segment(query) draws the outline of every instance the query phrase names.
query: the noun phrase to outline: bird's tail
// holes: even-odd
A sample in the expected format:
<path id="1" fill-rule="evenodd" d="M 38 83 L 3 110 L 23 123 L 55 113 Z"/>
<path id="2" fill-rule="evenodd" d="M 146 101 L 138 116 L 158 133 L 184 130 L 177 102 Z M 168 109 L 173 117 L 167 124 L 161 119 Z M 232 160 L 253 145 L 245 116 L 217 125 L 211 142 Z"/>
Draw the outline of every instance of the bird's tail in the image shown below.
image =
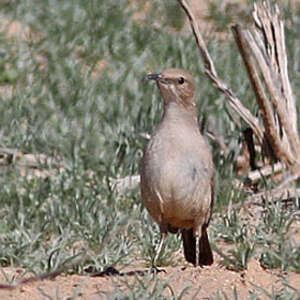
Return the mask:
<path id="1" fill-rule="evenodd" d="M 184 228 L 182 231 L 182 237 L 184 250 L 184 254 L 185 258 L 187 261 L 196 265 L 196 238 L 195 238 L 193 233 L 193 229 L 185 230 Z M 213 262 L 213 255 L 208 238 L 206 228 L 202 228 L 202 235 L 199 242 L 199 261 L 197 265 L 211 265 Z"/>

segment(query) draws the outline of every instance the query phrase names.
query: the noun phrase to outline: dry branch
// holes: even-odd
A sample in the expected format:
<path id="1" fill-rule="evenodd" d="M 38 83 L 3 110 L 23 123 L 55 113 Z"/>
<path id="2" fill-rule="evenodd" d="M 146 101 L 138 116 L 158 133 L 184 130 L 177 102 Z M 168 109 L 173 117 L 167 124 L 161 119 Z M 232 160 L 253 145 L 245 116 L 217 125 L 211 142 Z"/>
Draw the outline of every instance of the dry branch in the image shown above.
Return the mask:
<path id="1" fill-rule="evenodd" d="M 255 93 L 258 104 L 261 112 L 265 127 L 267 137 L 269 142 L 278 158 L 289 164 L 295 163 L 295 160 L 292 154 L 285 148 L 279 135 L 278 134 L 277 125 L 275 121 L 274 115 L 274 111 L 270 102 L 265 92 L 263 84 L 260 79 L 260 72 L 258 69 L 258 65 L 262 67 L 261 73 L 267 74 L 266 79 L 270 78 L 270 71 L 267 66 L 257 46 L 251 37 L 249 31 L 243 30 L 241 28 L 238 24 L 232 27 L 236 41 L 238 45 L 247 69 L 253 89 Z M 257 66 L 251 53 L 251 51 L 254 48 L 256 52 L 256 57 L 259 57 L 259 62 Z M 275 100 L 278 108 L 281 104 Z M 273 83 L 268 82 L 270 86 Z"/>
<path id="2" fill-rule="evenodd" d="M 208 51 L 200 30 L 199 25 L 191 7 L 187 3 L 185 0 L 177 0 L 187 15 L 189 19 L 191 27 L 204 62 L 205 67 L 205 71 L 208 76 L 216 86 L 227 98 L 229 104 L 232 108 L 246 123 L 250 127 L 262 143 L 264 134 L 263 129 L 260 124 L 258 119 L 251 114 L 251 113 L 241 102 L 233 93 L 229 87 L 220 79 L 215 68 L 214 64 Z"/>
<path id="3" fill-rule="evenodd" d="M 18 169 L 21 176 L 25 176 L 28 178 L 38 177 L 39 178 L 45 178 L 50 177 L 55 175 L 59 172 L 65 169 L 65 164 L 61 157 L 51 157 L 44 154 L 26 154 L 17 149 L 5 148 L 0 148 L 0 172 L 6 170 L 10 167 L 13 166 Z"/>
<path id="4" fill-rule="evenodd" d="M 252 183 L 256 183 L 258 181 L 263 177 L 267 177 L 273 175 L 275 175 L 281 172 L 285 169 L 284 165 L 281 163 L 279 162 L 273 165 L 268 165 L 258 170 L 252 171 L 247 174 L 246 180 Z"/>
<path id="5" fill-rule="evenodd" d="M 122 178 L 115 179 L 113 178 L 109 178 L 109 180 L 110 188 L 115 191 L 120 193 L 124 193 L 126 190 L 130 190 L 138 187 L 138 186 L 140 182 L 140 176 L 138 175 L 132 175 Z"/>
<path id="6" fill-rule="evenodd" d="M 269 3 L 265 2 L 259 5 L 255 4 L 254 5 L 253 17 L 255 24 L 259 29 L 263 35 L 269 37 L 264 39 L 268 43 L 267 46 L 268 52 L 272 62 L 272 64 L 277 70 L 281 79 L 283 94 L 286 95 L 288 100 L 286 104 L 288 110 L 291 114 L 290 116 L 294 131 L 297 132 L 297 116 L 296 103 L 291 87 L 288 75 L 288 64 L 285 44 L 284 23 L 280 15 L 279 7 L 275 4 L 273 15 L 266 13 L 272 11 Z M 273 37 L 274 39 L 274 44 L 269 44 L 268 41 Z M 268 21 L 268 18 L 272 20 L 271 25 Z M 271 26 L 273 22 L 274 26 Z"/>
<path id="7" fill-rule="evenodd" d="M 247 30 L 238 25 L 232 27 L 233 32 L 248 73 L 260 111 L 262 122 L 251 113 L 232 92 L 229 88 L 219 77 L 200 31 L 199 23 L 191 7 L 186 0 L 178 0 L 188 18 L 205 66 L 205 71 L 208 76 L 217 87 L 227 98 L 228 102 L 233 109 L 252 130 L 261 149 L 265 150 L 266 162 L 270 163 L 279 162 L 273 166 L 265 165 L 262 169 L 248 175 L 248 179 L 256 181 L 263 176 L 269 175 L 272 171 L 281 172 L 286 169 L 290 175 L 275 189 L 267 193 L 277 195 L 286 189 L 288 183 L 299 179 L 300 159 L 300 141 L 297 130 L 297 116 L 296 103 L 288 76 L 287 57 L 285 43 L 284 24 L 277 5 L 272 6 L 269 1 L 264 1 L 254 5 L 253 16 L 253 26 Z M 252 160 L 252 169 L 256 168 L 256 164 Z M 250 158 L 255 157 L 255 153 L 251 153 Z M 255 148 L 253 143 L 251 150 Z"/>
<path id="8" fill-rule="evenodd" d="M 300 189 L 293 188 L 289 188 L 279 189 L 277 188 L 272 190 L 268 191 L 261 192 L 247 197 L 245 201 L 247 203 L 255 203 L 253 202 L 261 203 L 261 200 L 265 200 L 263 201 L 274 199 L 280 199 L 281 201 L 299 197 L 300 195 Z"/>
<path id="9" fill-rule="evenodd" d="M 299 150 L 300 144 L 297 129 L 297 117 L 295 100 L 292 92 L 287 70 L 287 56 L 285 47 L 284 24 L 279 13 L 279 9 L 277 5 L 273 9 L 268 1 L 254 6 L 253 16 L 255 27 L 251 30 L 246 30 L 237 25 L 233 26 L 233 31 L 249 75 L 263 119 L 265 130 L 265 137 L 277 159 L 291 166 L 299 164 Z"/>

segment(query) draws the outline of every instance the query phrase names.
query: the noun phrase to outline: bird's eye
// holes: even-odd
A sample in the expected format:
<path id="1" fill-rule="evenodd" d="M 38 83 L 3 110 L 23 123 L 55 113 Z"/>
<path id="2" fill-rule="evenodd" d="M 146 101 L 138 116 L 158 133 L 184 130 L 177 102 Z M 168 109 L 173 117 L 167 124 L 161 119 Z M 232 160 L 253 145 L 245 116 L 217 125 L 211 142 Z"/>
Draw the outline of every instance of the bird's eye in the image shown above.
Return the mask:
<path id="1" fill-rule="evenodd" d="M 178 79 L 178 83 L 181 84 L 183 84 L 185 81 L 183 77 L 179 77 Z"/>

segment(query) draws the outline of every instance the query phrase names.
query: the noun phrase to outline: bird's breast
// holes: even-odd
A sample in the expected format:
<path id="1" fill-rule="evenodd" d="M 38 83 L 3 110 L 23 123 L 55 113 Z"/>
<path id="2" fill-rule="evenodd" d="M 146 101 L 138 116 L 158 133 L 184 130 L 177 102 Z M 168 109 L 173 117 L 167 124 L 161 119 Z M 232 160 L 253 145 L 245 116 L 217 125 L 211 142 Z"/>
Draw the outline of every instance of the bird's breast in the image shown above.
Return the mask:
<path id="1" fill-rule="evenodd" d="M 170 133 L 166 136 L 162 134 L 154 135 L 147 145 L 144 157 L 142 176 L 142 184 L 146 185 L 147 195 L 142 198 L 147 198 L 145 204 L 149 206 L 155 207 L 155 215 L 160 214 L 167 218 L 169 223 L 175 225 L 174 220 L 178 222 L 190 224 L 191 221 L 204 211 L 204 206 L 206 207 L 210 205 L 208 196 L 212 170 L 210 152 L 206 155 L 208 149 L 204 148 L 206 145 L 201 139 L 201 134 L 193 136 L 194 140 L 188 139 L 182 135 L 170 135 Z M 151 208 L 147 207 L 150 212 Z"/>

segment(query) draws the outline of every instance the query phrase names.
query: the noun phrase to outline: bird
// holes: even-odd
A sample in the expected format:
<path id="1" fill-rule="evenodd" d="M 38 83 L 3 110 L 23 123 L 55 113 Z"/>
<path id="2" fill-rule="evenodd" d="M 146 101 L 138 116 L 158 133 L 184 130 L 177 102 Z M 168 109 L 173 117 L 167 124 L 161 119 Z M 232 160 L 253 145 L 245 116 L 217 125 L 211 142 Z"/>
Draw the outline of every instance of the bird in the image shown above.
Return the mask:
<path id="1" fill-rule="evenodd" d="M 148 74 L 145 79 L 155 80 L 163 100 L 163 116 L 153 132 L 150 139 L 144 149 L 140 167 L 140 186 L 142 202 L 151 216 L 159 224 L 161 237 L 153 262 L 154 267 L 161 253 L 165 239 L 168 233 L 181 233 L 185 260 L 197 266 L 213 265 L 213 255 L 208 237 L 207 230 L 212 214 L 214 199 L 215 171 L 210 146 L 200 131 L 198 121 L 198 114 L 196 104 L 196 88 L 192 77 L 186 70 L 171 68 L 160 73 Z"/>

